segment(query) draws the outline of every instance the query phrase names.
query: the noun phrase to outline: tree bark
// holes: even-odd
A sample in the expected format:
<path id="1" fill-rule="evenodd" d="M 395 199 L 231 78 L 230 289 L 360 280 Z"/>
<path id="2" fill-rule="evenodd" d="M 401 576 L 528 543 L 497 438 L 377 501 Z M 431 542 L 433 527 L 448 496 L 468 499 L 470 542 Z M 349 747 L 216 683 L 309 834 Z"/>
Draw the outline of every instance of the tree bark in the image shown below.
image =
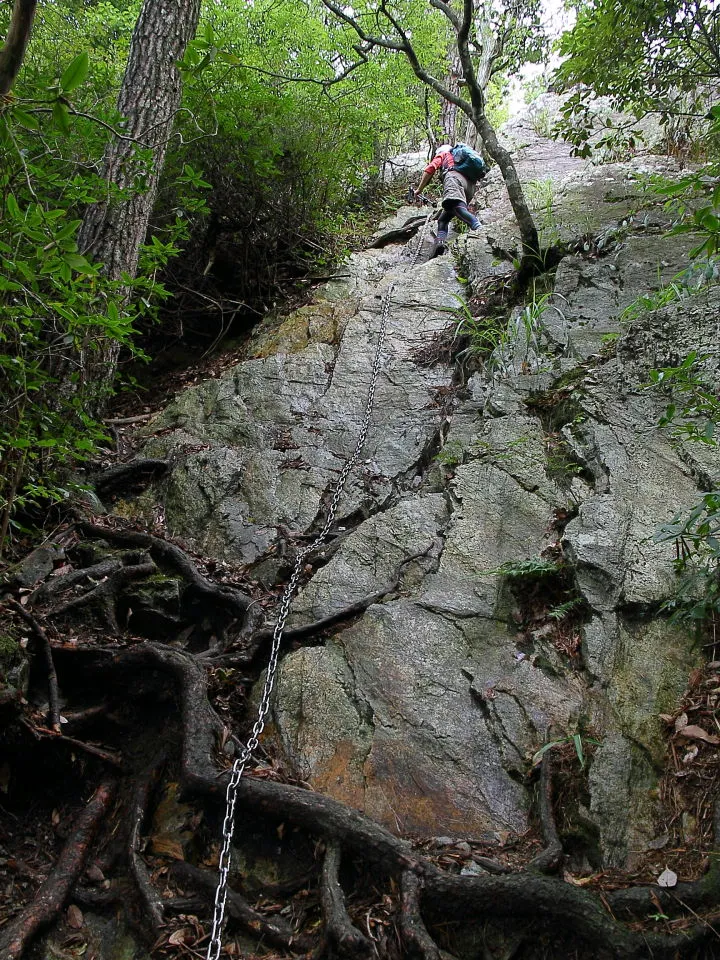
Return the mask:
<path id="1" fill-rule="evenodd" d="M 15 0 L 12 16 L 5 43 L 0 51 L 0 98 L 7 96 L 11 89 L 19 72 L 30 37 L 37 4 L 37 0 Z"/>
<path id="2" fill-rule="evenodd" d="M 196 30 L 201 0 L 144 0 L 131 42 L 130 51 L 117 106 L 124 118 L 123 136 L 113 138 L 104 155 L 104 176 L 108 183 L 108 200 L 89 207 L 85 214 L 78 241 L 80 250 L 104 264 L 104 273 L 113 280 L 121 280 L 124 275 L 135 277 L 140 249 L 145 239 L 172 128 L 181 99 L 182 85 L 177 65 Z M 113 338 L 97 339 L 85 346 L 80 362 L 83 380 L 110 388 L 116 368 L 119 346 Z M 120 200 L 112 197 L 117 189 L 128 192 Z"/>

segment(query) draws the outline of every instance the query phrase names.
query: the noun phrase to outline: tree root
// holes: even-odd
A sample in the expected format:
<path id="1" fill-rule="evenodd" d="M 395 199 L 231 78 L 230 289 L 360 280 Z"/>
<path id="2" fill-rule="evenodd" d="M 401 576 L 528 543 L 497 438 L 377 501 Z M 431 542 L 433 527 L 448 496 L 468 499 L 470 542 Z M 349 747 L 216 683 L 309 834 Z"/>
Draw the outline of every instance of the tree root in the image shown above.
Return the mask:
<path id="1" fill-rule="evenodd" d="M 128 846 L 128 853 L 130 872 L 134 880 L 146 913 L 150 919 L 154 940 L 159 936 L 164 922 L 163 902 L 153 889 L 147 868 L 140 855 L 141 836 L 143 825 L 147 815 L 151 794 L 166 758 L 162 757 L 150 767 L 140 779 L 134 792 L 130 814 L 130 830 Z"/>
<path id="2" fill-rule="evenodd" d="M 9 602 L 12 608 L 31 628 L 40 642 L 45 661 L 48 681 L 48 701 L 49 705 L 48 720 L 51 729 L 58 734 L 61 730 L 58 682 L 50 642 L 46 633 L 35 618 L 16 601 L 12 598 Z"/>
<path id="3" fill-rule="evenodd" d="M 252 908 L 242 896 L 232 889 L 228 889 L 226 910 L 229 917 L 238 923 L 243 929 L 276 947 L 298 953 L 305 952 L 311 949 L 312 944 L 308 937 L 296 933 L 290 924 L 280 917 L 270 919 Z M 212 899 L 217 883 L 217 878 L 214 874 L 191 865 L 185 862 L 176 862 L 172 867 L 172 874 L 181 886 L 188 886 L 205 891 Z"/>
<path id="4" fill-rule="evenodd" d="M 63 593 L 77 584 L 90 580 L 100 581 L 112 574 L 123 566 L 123 561 L 119 558 L 108 558 L 89 567 L 73 571 L 62 576 L 46 581 L 38 586 L 30 596 L 30 602 L 34 605 L 38 605 L 60 593 Z"/>
<path id="5" fill-rule="evenodd" d="M 413 851 L 408 842 L 398 838 L 362 814 L 329 797 L 300 788 L 246 775 L 238 786 L 238 805 L 275 820 L 288 820 L 314 835 L 394 872 L 410 871 L 425 879 L 421 905 L 444 917 L 453 912 L 479 917 L 524 917 L 558 929 L 579 941 L 624 960 L 688 956 L 709 934 L 703 927 L 679 935 L 652 935 L 632 932 L 609 915 L 594 894 L 556 879 L 524 871 L 504 876 L 471 877 L 449 875 Z M 204 678 L 192 657 L 148 643 L 125 651 L 123 657 L 134 655 L 170 667 L 180 684 L 183 728 L 182 782 L 186 793 L 224 798 L 229 774 L 216 776 L 209 762 L 213 737 L 220 724 L 206 697 Z"/>
<path id="6" fill-rule="evenodd" d="M 30 731 L 36 739 L 53 738 L 64 744 L 98 758 L 121 770 L 124 766 L 122 757 L 112 752 L 69 736 L 65 736 L 59 731 L 37 727 L 30 723 L 26 718 L 22 718 L 22 722 Z"/>
<path id="7" fill-rule="evenodd" d="M 341 859 L 341 847 L 336 840 L 328 840 L 323 863 L 321 886 L 321 901 L 324 919 L 326 938 L 340 957 L 346 957 L 350 960 L 357 958 L 370 958 L 374 956 L 373 945 L 352 923 L 346 909 L 344 892 L 340 883 L 339 874 Z"/>
<path id="8" fill-rule="evenodd" d="M 144 548 L 157 563 L 165 563 L 179 572 L 201 601 L 208 603 L 214 603 L 242 617 L 251 602 L 251 597 L 237 587 L 214 584 L 201 575 L 185 551 L 174 544 L 155 536 L 145 533 L 112 529 L 85 522 L 79 522 L 76 527 L 82 534 L 95 539 L 105 539 L 123 546 Z"/>
<path id="9" fill-rule="evenodd" d="M 456 921 L 459 927 L 484 921 L 508 921 L 520 937 L 540 935 L 550 942 L 580 944 L 595 959 L 664 960 L 695 956 L 715 933 L 706 923 L 676 934 L 646 934 L 624 926 L 622 919 L 647 912 L 647 906 L 673 904 L 678 915 L 694 914 L 696 908 L 717 906 L 719 883 L 713 871 L 696 884 L 681 884 L 670 892 L 656 887 L 598 895 L 542 873 L 558 868 L 562 854 L 553 813 L 553 769 L 547 752 L 540 773 L 539 805 L 546 849 L 519 872 L 487 860 L 489 875 L 469 876 L 447 873 L 413 847 L 367 817 L 328 796 L 247 773 L 238 786 L 237 807 L 274 822 L 291 824 L 325 843 L 326 854 L 322 869 L 321 896 L 326 928 L 320 950 L 351 957 L 371 957 L 378 946 L 352 925 L 339 879 L 341 857 L 350 856 L 377 867 L 400 881 L 399 931 L 402 955 L 423 960 L 444 960 L 447 956 L 434 938 L 437 927 Z M 205 671 L 197 657 L 176 648 L 148 641 L 124 647 L 85 647 L 93 667 L 102 672 L 139 672 L 147 678 L 140 695 L 168 687 L 166 675 L 173 678 L 181 736 L 168 742 L 178 742 L 181 797 L 200 796 L 218 806 L 223 802 L 229 773 L 218 773 L 219 750 L 229 739 L 225 728 L 208 701 Z M 161 760 L 149 763 L 146 751 L 143 772 L 124 812 L 128 839 L 112 841 L 116 849 L 129 856 L 129 878 L 106 893 L 81 890 L 78 897 L 99 907 L 123 897 L 135 882 L 147 930 L 161 931 L 169 914 L 198 909 L 195 897 L 163 901 L 141 856 L 141 838 Z M 60 910 L 81 870 L 92 837 L 76 831 L 47 882 L 53 897 L 51 910 L 39 907 L 40 894 L 0 939 L 0 955 L 19 958 L 29 937 Z M 298 935 L 281 917 L 265 917 L 236 893 L 229 893 L 228 911 L 245 929 L 281 950 L 310 952 L 318 937 Z M 215 886 L 215 874 L 179 863 L 172 868 L 183 884 L 210 892 Z M 83 854 L 59 887 L 58 869 L 70 846 L 85 843 Z M 55 652 L 62 683 L 67 662 Z M 95 826 L 109 803 L 109 797 L 92 822 Z M 64 659 L 80 656 L 76 650 L 65 651 Z M 31 931 L 26 939 L 17 939 L 28 924 Z M 60 736 L 50 731 L 35 730 L 35 735 Z M 14 953 L 7 952 L 12 936 Z"/>
<path id="10" fill-rule="evenodd" d="M 414 561 L 428 555 L 433 546 L 405 558 L 397 567 L 392 580 L 381 589 L 329 615 L 305 625 L 297 627 L 286 627 L 283 633 L 283 641 L 297 641 L 312 637 L 329 628 L 350 618 L 364 613 L 370 606 L 383 601 L 396 592 L 399 587 L 405 568 Z M 244 667 L 253 661 L 261 647 L 273 637 L 274 628 L 266 627 L 253 633 L 250 644 L 245 646 L 241 653 L 229 651 L 217 657 L 207 659 L 214 666 L 232 664 Z"/>
<path id="11" fill-rule="evenodd" d="M 78 818 L 73 834 L 67 842 L 50 874 L 40 887 L 33 900 L 0 936 L 0 955 L 6 960 L 19 960 L 27 946 L 40 930 L 54 919 L 65 904 L 74 883 L 82 872 L 95 834 L 101 820 L 108 810 L 114 794 L 115 784 L 109 781 L 100 785 Z"/>
<path id="12" fill-rule="evenodd" d="M 420 911 L 420 896 L 421 882 L 417 875 L 409 871 L 403 871 L 401 881 L 401 931 L 410 956 L 419 960 L 441 960 L 440 949 L 430 936 L 424 923 Z"/>
<path id="13" fill-rule="evenodd" d="M 64 603 L 52 609 L 52 615 L 61 616 L 85 606 L 97 603 L 105 618 L 107 625 L 111 631 L 117 634 L 121 632 L 117 617 L 117 603 L 119 595 L 123 586 L 131 581 L 152 575 L 157 569 L 153 561 L 126 566 L 122 566 L 95 587 L 78 597 Z"/>
<path id="14" fill-rule="evenodd" d="M 529 862 L 527 869 L 546 874 L 555 873 L 562 867 L 563 857 L 563 848 L 559 838 L 553 810 L 553 777 L 551 751 L 546 751 L 542 757 L 539 788 L 539 812 L 544 840 L 546 845 L 544 850 Z"/>

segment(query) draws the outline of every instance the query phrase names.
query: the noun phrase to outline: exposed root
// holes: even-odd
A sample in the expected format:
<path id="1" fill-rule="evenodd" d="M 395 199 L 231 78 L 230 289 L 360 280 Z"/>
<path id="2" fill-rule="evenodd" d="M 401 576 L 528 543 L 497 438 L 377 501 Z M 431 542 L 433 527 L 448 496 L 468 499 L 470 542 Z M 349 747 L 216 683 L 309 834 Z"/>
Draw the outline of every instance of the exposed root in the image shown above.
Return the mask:
<path id="1" fill-rule="evenodd" d="M 121 463 L 111 467 L 94 476 L 92 482 L 100 498 L 111 495 L 120 489 L 140 484 L 144 486 L 167 473 L 170 465 L 169 461 L 156 459 L 138 459 L 125 463 Z"/>
<path id="2" fill-rule="evenodd" d="M 291 925 L 281 917 L 268 918 L 250 906 L 242 896 L 232 889 L 228 889 L 226 911 L 229 917 L 245 930 L 276 947 L 298 953 L 312 949 L 312 944 L 308 937 L 296 933 Z M 189 886 L 206 892 L 210 901 L 214 895 L 217 879 L 216 875 L 183 862 L 176 862 L 172 868 L 173 875 L 182 887 Z"/>
<path id="3" fill-rule="evenodd" d="M 325 925 L 325 930 L 328 940 L 339 956 L 354 960 L 358 958 L 371 958 L 374 954 L 372 943 L 352 924 L 345 905 L 345 895 L 339 880 L 339 872 L 341 860 L 341 847 L 335 840 L 327 841 L 322 873 L 321 888 L 321 901 Z"/>
<path id="4" fill-rule="evenodd" d="M 152 575 L 157 569 L 152 561 L 125 566 L 121 566 L 100 583 L 85 593 L 54 608 L 52 612 L 55 616 L 62 616 L 71 611 L 90 605 L 97 605 L 104 615 L 105 620 L 110 630 L 117 634 L 121 632 L 117 616 L 117 603 L 123 588 L 128 583 Z"/>
<path id="5" fill-rule="evenodd" d="M 123 546 L 145 548 L 156 562 L 167 564 L 178 571 L 195 593 L 198 599 L 208 603 L 214 603 L 241 616 L 244 614 L 251 602 L 251 598 L 237 587 L 214 584 L 201 575 L 187 554 L 178 546 L 153 535 L 134 531 L 117 530 L 99 526 L 85 522 L 77 523 L 77 529 L 86 536 L 96 539 L 105 539 Z"/>
<path id="6" fill-rule="evenodd" d="M 403 871 L 401 881 L 401 931 L 409 952 L 409 956 L 424 960 L 441 960 L 440 950 L 429 934 L 422 919 L 420 912 L 420 892 L 421 882 L 417 875 L 409 871 Z"/>
<path id="7" fill-rule="evenodd" d="M 48 685 L 48 701 L 49 705 L 48 720 L 51 729 L 58 734 L 61 730 L 58 682 L 50 642 L 45 631 L 38 622 L 20 603 L 11 598 L 10 605 L 21 618 L 29 625 L 40 642 L 46 666 Z"/>
<path id="8" fill-rule="evenodd" d="M 325 617 L 319 619 L 309 624 L 297 627 L 286 627 L 282 638 L 287 641 L 297 641 L 312 637 L 341 622 L 364 613 L 372 605 L 383 601 L 396 592 L 400 584 L 404 570 L 411 563 L 427 555 L 433 547 L 407 557 L 399 564 L 391 581 L 379 590 Z M 231 651 L 207 661 L 215 665 L 231 663 L 243 666 L 248 664 L 254 659 L 262 645 L 273 637 L 274 628 L 264 628 L 255 632 L 250 643 L 239 654 Z"/>
<path id="9" fill-rule="evenodd" d="M 130 815 L 130 826 L 128 852 L 130 871 L 139 892 L 145 912 L 150 921 L 154 940 L 160 934 L 164 921 L 163 901 L 153 888 L 147 868 L 140 855 L 142 829 L 146 818 L 152 791 L 165 760 L 164 757 L 151 766 L 140 779 L 134 791 Z"/>
<path id="10" fill-rule="evenodd" d="M 115 787 L 114 782 L 105 782 L 99 786 L 79 817 L 72 835 L 65 845 L 53 869 L 38 890 L 33 900 L 17 918 L 0 935 L 0 955 L 6 960 L 19 960 L 28 945 L 41 929 L 54 919 L 65 904 L 73 885 L 83 870 L 95 833 L 113 798 Z"/>
<path id="11" fill-rule="evenodd" d="M 540 776 L 539 791 L 539 811 L 543 835 L 546 845 L 544 850 L 530 861 L 528 869 L 547 874 L 556 873 L 562 865 L 563 859 L 563 850 L 558 833 L 553 808 L 553 776 L 551 751 L 546 751 L 542 758 Z"/>
<path id="12" fill-rule="evenodd" d="M 50 729 L 46 729 L 32 725 L 27 719 L 23 717 L 22 721 L 36 739 L 52 738 L 63 744 L 98 758 L 121 770 L 124 765 L 121 757 L 110 751 L 101 748 L 93 744 L 84 742 L 72 737 L 65 736 L 60 732 Z"/>
<path id="13" fill-rule="evenodd" d="M 123 561 L 120 557 L 104 559 L 100 562 L 85 568 L 69 572 L 60 577 L 48 580 L 38 586 L 30 596 L 30 600 L 33 605 L 38 605 L 57 595 L 65 592 L 74 586 L 89 581 L 98 582 L 111 575 L 123 566 Z"/>

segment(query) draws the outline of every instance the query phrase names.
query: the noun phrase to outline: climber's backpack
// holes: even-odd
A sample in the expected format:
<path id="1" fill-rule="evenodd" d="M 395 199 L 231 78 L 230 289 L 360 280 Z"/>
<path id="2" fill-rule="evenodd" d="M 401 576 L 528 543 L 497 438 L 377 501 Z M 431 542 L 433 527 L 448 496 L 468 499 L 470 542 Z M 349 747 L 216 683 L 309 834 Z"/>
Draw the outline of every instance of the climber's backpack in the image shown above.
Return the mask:
<path id="1" fill-rule="evenodd" d="M 483 159 L 477 152 L 467 145 L 463 143 L 458 143 L 452 148 L 453 164 L 453 169 L 465 176 L 468 180 L 475 181 L 484 178 L 488 169 L 487 165 Z"/>

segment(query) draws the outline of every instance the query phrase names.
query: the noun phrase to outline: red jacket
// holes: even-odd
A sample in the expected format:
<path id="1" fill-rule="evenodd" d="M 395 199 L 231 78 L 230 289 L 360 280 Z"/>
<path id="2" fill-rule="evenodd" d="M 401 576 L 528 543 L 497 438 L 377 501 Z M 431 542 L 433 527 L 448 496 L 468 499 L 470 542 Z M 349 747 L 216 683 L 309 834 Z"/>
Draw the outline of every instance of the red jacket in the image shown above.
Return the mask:
<path id="1" fill-rule="evenodd" d="M 454 159 L 451 151 L 435 156 L 431 162 L 426 167 L 424 172 L 432 175 L 437 171 L 441 169 L 445 171 L 451 169 L 454 165 Z"/>

